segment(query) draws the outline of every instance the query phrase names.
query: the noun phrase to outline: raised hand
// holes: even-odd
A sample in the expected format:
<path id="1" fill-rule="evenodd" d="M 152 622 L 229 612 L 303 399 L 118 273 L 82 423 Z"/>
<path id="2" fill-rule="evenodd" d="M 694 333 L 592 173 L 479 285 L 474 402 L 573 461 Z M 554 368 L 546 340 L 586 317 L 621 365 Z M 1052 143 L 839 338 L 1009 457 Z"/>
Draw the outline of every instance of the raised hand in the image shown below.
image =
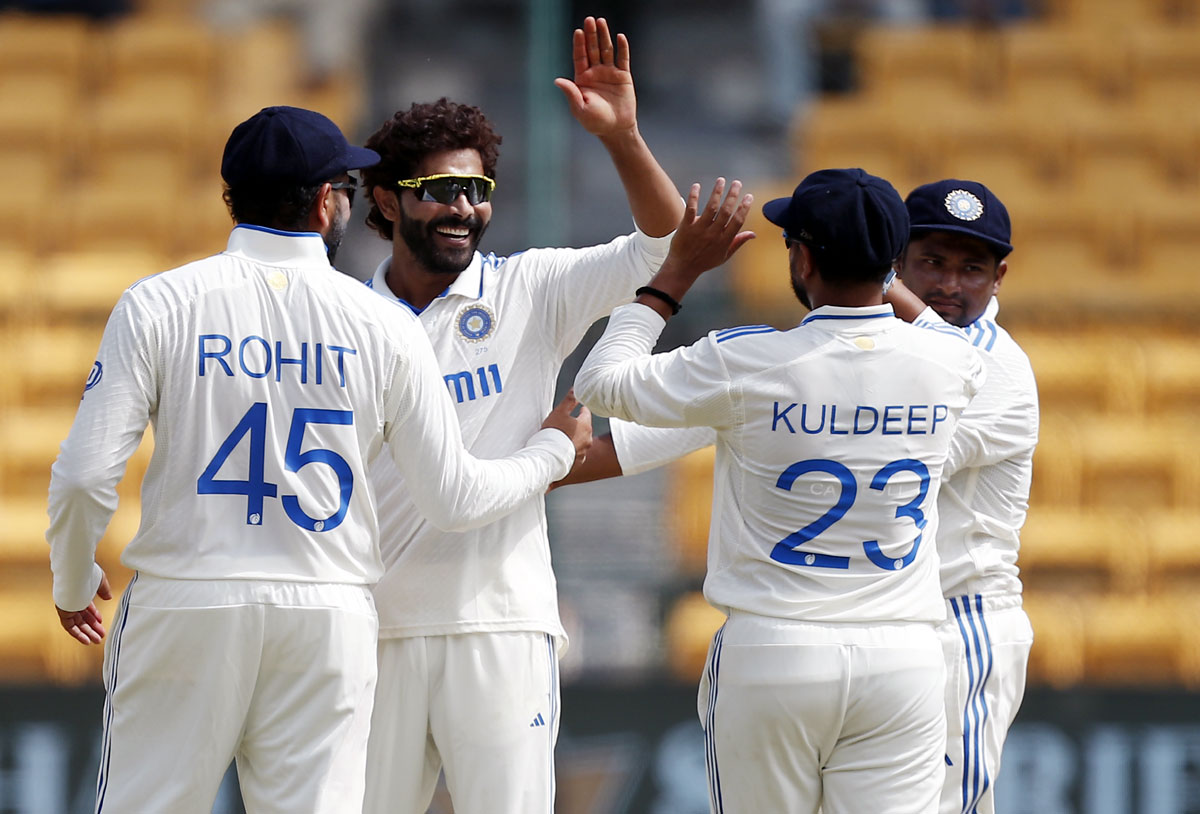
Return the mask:
<path id="1" fill-rule="evenodd" d="M 563 78 L 556 79 L 555 83 L 567 98 L 572 114 L 588 132 L 602 138 L 636 127 L 636 101 L 630 66 L 629 40 L 622 34 L 617 35 L 615 45 L 606 20 L 589 16 L 585 18 L 583 29 L 575 29 L 573 36 L 574 81 Z"/>
<path id="2" fill-rule="evenodd" d="M 718 178 L 703 210 L 698 210 L 701 187 L 698 183 L 691 185 L 683 217 L 672 240 L 668 262 L 692 273 L 693 279 L 705 271 L 719 266 L 755 235 L 752 231 L 741 231 L 753 201 L 753 195 L 741 196 L 742 183 L 737 180 L 731 182 L 726 195 L 724 178 Z"/>

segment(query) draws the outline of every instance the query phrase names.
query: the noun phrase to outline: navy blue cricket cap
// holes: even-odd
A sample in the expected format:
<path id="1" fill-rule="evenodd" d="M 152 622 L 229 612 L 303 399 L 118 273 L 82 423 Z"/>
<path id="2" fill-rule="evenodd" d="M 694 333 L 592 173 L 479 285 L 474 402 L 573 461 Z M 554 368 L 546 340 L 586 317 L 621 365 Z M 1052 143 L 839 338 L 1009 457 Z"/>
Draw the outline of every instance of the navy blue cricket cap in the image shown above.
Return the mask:
<path id="1" fill-rule="evenodd" d="M 965 234 L 982 240 L 1002 259 L 1012 251 L 1010 217 L 1003 203 L 983 184 L 969 180 L 945 179 L 933 183 L 922 185 L 910 192 L 905 202 L 914 234 L 932 231 L 945 231 Z"/>
<path id="2" fill-rule="evenodd" d="M 819 257 L 834 264 L 855 268 L 887 268 L 903 249 L 909 236 L 909 216 L 900 195 L 888 181 L 859 169 L 827 169 L 814 172 L 805 177 L 790 197 L 767 201 L 762 211 L 769 221 L 783 228 L 789 237 L 809 245 Z"/>
<path id="3" fill-rule="evenodd" d="M 336 124 L 323 115 L 314 111 L 288 106 L 275 106 L 265 108 L 233 129 L 225 147 L 221 166 L 222 179 L 232 187 L 248 184 L 261 184 L 310 186 L 326 182 L 350 170 L 372 166 L 380 162 L 380 155 L 372 150 L 350 145 Z"/>

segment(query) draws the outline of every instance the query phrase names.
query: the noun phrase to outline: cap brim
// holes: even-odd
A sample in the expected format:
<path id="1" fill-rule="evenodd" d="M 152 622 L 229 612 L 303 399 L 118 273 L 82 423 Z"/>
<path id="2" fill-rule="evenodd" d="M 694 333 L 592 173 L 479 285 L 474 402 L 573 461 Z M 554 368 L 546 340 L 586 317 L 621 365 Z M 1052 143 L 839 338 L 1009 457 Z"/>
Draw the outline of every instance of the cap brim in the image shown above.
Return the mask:
<path id="1" fill-rule="evenodd" d="M 993 249 L 998 250 L 1001 254 L 1001 259 L 1013 250 L 1012 245 L 986 235 L 969 227 L 950 225 L 939 223 L 937 224 L 910 224 L 910 234 L 939 231 L 956 233 L 966 235 L 977 239 L 983 242 Z"/>
<path id="2" fill-rule="evenodd" d="M 377 164 L 381 161 L 381 157 L 376 151 L 366 148 L 349 145 L 346 155 L 347 170 L 352 170 L 365 168 L 373 166 Z"/>
<path id="3" fill-rule="evenodd" d="M 776 225 L 785 226 L 784 222 L 785 216 L 792 199 L 791 197 L 774 199 L 763 204 L 762 211 L 767 220 Z"/>

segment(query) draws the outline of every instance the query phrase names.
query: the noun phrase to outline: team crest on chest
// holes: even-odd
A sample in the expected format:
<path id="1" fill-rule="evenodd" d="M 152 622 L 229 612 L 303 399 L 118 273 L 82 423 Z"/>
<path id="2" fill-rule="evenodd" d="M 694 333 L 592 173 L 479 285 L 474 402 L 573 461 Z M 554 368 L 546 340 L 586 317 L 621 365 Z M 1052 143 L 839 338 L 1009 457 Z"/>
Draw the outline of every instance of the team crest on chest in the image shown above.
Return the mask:
<path id="1" fill-rule="evenodd" d="M 466 340 L 472 342 L 479 342 L 485 340 L 491 333 L 495 325 L 495 317 L 491 310 L 485 306 L 476 304 L 466 307 L 459 313 L 457 323 L 459 333 Z"/>
<path id="2" fill-rule="evenodd" d="M 979 198 L 967 191 L 959 189 L 951 192 L 945 198 L 945 206 L 948 212 L 956 218 L 966 221 L 973 221 L 979 218 L 983 213 L 983 205 Z"/>

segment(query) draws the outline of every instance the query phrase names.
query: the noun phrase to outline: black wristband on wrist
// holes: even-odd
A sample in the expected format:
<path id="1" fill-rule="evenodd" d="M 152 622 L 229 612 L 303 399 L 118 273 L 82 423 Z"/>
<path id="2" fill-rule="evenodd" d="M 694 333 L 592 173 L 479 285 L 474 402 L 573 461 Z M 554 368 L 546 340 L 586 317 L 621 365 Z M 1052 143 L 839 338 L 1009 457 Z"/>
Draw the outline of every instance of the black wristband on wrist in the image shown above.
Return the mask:
<path id="1" fill-rule="evenodd" d="M 671 309 L 672 315 L 676 314 L 681 310 L 682 306 L 678 301 L 665 292 L 656 288 L 649 286 L 644 286 L 639 288 L 635 292 L 635 296 L 648 295 L 656 298 L 667 304 Z"/>

